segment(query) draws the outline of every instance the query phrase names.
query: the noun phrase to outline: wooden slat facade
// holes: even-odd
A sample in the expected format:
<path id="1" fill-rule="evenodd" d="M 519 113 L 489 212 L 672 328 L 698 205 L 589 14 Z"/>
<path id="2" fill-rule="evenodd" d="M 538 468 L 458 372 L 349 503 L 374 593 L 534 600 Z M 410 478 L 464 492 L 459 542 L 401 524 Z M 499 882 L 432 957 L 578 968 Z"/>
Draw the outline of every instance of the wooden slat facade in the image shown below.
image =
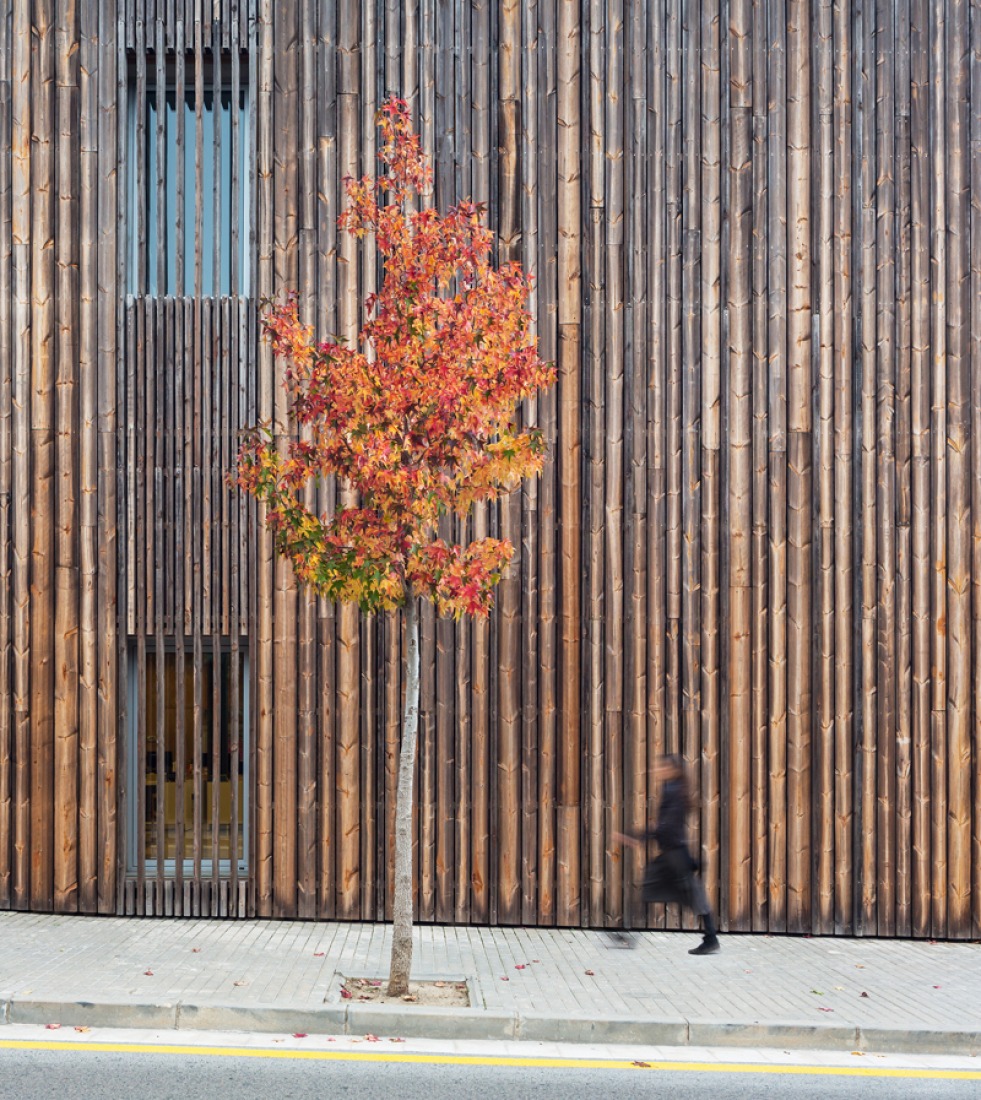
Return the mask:
<path id="1" fill-rule="evenodd" d="M 723 927 L 740 931 L 976 938 L 981 931 L 981 20 L 970 0 L 406 0 L 85 0 L 0 0 L 0 907 L 60 912 L 375 919 L 389 917 L 402 646 L 398 619 L 367 619 L 299 592 L 254 509 L 225 485 L 242 425 L 267 419 L 286 443 L 285 400 L 268 350 L 257 342 L 259 301 L 293 287 L 320 334 L 355 338 L 365 297 L 383 276 L 376 257 L 336 230 L 345 179 L 375 165 L 374 109 L 389 91 L 407 97 L 435 167 L 437 205 L 468 196 L 487 204 L 500 260 L 519 259 L 535 276 L 532 306 L 543 355 L 558 365 L 558 386 L 521 411 L 551 439 L 543 477 L 445 535 L 506 535 L 518 548 L 488 624 L 423 619 L 416 869 L 419 919 L 454 923 L 687 928 L 691 915 L 642 905 L 635 890 L 643 860 L 610 840 L 654 814 L 656 755 L 682 752 L 699 798 L 691 829 Z M 343 505 L 338 486 L 317 489 L 323 511 Z"/>

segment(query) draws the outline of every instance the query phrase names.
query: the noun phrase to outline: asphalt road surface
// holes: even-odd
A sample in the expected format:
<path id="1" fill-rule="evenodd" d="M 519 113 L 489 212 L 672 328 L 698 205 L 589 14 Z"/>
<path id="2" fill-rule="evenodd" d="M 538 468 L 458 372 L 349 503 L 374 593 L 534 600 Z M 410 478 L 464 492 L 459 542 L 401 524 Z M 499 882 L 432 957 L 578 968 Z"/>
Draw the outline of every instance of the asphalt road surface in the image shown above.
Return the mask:
<path id="1" fill-rule="evenodd" d="M 947 1098 L 957 1100 L 981 1096 L 981 1059 L 880 1059 L 877 1065 L 845 1065 L 842 1056 L 801 1053 L 782 1062 L 753 1062 L 748 1052 L 734 1065 L 731 1051 L 700 1052 L 696 1061 L 684 1061 L 690 1052 L 675 1050 L 661 1061 L 596 1056 L 595 1046 L 577 1055 L 577 1048 L 565 1047 L 561 1055 L 515 1055 L 513 1043 L 498 1055 L 485 1043 L 478 1055 L 434 1050 L 366 1051 L 340 1040 L 341 1049 L 326 1050 L 322 1038 L 307 1045 L 267 1036 L 221 1036 L 228 1045 L 214 1046 L 215 1037 L 154 1034 L 152 1042 L 95 1035 L 74 1041 L 66 1037 L 5 1039 L 11 1028 L 4 1028 L 0 1041 L 0 1097 L 39 1100 L 117 1100 L 191 1100 L 195 1097 L 276 1100 L 336 1097 L 395 1100 L 450 1100 L 560 1097 L 564 1100 L 651 1097 L 757 1100 L 768 1098 Z M 421 1049 L 422 1040 L 405 1045 Z"/>

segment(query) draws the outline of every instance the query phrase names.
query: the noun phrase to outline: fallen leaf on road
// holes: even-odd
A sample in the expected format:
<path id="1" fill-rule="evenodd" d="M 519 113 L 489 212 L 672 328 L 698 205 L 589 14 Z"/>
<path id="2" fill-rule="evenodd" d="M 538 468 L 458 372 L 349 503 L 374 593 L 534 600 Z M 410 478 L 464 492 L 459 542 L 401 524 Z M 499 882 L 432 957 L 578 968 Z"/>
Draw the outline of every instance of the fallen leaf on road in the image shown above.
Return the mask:
<path id="1" fill-rule="evenodd" d="M 651 1064 L 644 1061 L 636 1060 L 631 1063 L 632 1066 L 640 1068 L 651 1068 Z"/>
<path id="2" fill-rule="evenodd" d="M 584 971 L 585 975 L 590 976 L 594 976 L 594 972 L 595 971 L 588 969 Z"/>
<path id="3" fill-rule="evenodd" d="M 308 1033 L 293 1033 L 293 1037 L 296 1038 L 304 1038 L 308 1037 Z"/>
<path id="4" fill-rule="evenodd" d="M 60 1029 L 62 1025 L 59 1023 L 50 1023 L 46 1025 L 46 1029 L 55 1030 Z"/>

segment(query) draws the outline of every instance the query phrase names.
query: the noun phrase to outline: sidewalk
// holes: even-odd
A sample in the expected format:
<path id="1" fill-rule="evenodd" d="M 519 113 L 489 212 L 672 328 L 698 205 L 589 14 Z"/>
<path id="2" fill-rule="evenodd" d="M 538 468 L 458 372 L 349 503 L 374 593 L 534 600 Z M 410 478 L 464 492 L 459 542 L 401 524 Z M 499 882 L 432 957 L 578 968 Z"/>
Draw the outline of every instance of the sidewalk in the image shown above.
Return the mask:
<path id="1" fill-rule="evenodd" d="M 696 958 L 686 952 L 699 941 L 696 933 L 635 933 L 636 948 L 628 951 L 604 933 L 573 930 L 417 926 L 413 977 L 468 978 L 474 1004 L 465 1010 L 399 1006 L 372 1006 L 340 1000 L 338 975 L 380 977 L 388 971 L 389 925 L 252 921 L 238 922 L 71 917 L 0 913 L 0 1021 L 11 1023 L 229 1030 L 450 1038 L 759 1047 L 981 1055 L 981 944 L 724 935 L 720 955 Z"/>

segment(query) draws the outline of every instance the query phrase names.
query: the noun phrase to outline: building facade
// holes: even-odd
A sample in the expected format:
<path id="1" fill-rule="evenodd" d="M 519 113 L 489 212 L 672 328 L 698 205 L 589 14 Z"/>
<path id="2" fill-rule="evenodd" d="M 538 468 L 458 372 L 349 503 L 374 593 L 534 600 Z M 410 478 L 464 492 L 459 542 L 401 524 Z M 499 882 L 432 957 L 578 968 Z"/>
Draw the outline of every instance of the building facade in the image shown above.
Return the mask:
<path id="1" fill-rule="evenodd" d="M 684 753 L 698 794 L 692 835 L 724 927 L 738 930 L 961 938 L 981 936 L 981 19 L 969 0 L 376 0 L 0 0 L 0 907 L 85 913 L 383 919 L 389 914 L 401 659 L 398 619 L 369 619 L 298 592 L 250 503 L 226 486 L 241 426 L 262 418 L 284 432 L 285 398 L 256 322 L 261 301 L 293 288 L 318 332 L 353 340 L 380 270 L 374 253 L 336 230 L 345 178 L 373 170 L 376 108 L 389 91 L 407 97 L 435 166 L 435 202 L 485 201 L 501 259 L 518 259 L 535 275 L 534 311 L 543 357 L 557 362 L 559 386 L 522 413 L 544 425 L 551 447 L 544 476 L 446 536 L 497 532 L 518 546 L 489 624 L 424 619 L 416 868 L 420 919 L 452 923 L 680 927 L 680 913 L 639 903 L 640 856 L 619 851 L 610 834 L 640 827 L 654 812 L 653 760 L 664 750 Z M 320 506 L 337 506 L 338 486 L 321 486 Z"/>

